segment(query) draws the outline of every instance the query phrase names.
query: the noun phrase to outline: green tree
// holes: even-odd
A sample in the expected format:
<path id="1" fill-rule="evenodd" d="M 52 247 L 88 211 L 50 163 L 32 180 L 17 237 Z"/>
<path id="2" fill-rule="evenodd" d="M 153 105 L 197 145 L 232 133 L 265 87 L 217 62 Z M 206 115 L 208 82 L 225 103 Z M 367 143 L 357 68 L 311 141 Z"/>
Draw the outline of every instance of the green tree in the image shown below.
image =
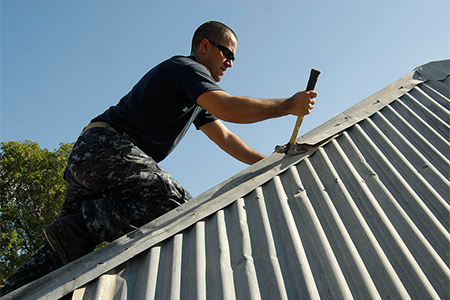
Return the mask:
<path id="1" fill-rule="evenodd" d="M 65 185 L 63 178 L 63 173 L 67 163 L 67 159 L 73 145 L 61 143 L 59 148 L 52 151 L 40 148 L 38 143 L 30 141 L 13 142 L 1 142 L 0 147 L 0 216 L 1 220 L 0 263 L 0 283 L 3 284 L 7 277 L 23 264 L 41 245 L 44 240 L 42 232 L 43 228 L 55 219 L 64 199 Z"/>

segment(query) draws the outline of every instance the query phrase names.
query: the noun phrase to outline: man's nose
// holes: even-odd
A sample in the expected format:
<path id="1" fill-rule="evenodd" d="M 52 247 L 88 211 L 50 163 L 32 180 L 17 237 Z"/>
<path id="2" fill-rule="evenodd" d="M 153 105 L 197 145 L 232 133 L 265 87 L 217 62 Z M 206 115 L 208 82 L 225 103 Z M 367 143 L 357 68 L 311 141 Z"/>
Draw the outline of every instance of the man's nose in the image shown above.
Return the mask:
<path id="1" fill-rule="evenodd" d="M 225 65 L 229 68 L 230 68 L 234 65 L 233 64 L 232 60 L 228 60 L 228 59 L 225 61 Z"/>

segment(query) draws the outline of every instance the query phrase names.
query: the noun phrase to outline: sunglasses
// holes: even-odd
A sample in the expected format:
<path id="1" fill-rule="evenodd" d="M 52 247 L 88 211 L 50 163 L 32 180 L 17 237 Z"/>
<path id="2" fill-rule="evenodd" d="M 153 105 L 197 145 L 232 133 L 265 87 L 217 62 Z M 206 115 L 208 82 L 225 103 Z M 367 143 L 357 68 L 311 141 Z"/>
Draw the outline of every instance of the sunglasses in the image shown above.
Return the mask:
<path id="1" fill-rule="evenodd" d="M 233 52 L 228 48 L 220 44 L 213 42 L 208 39 L 209 42 L 220 50 L 227 60 L 232 61 L 232 63 L 235 59 Z"/>

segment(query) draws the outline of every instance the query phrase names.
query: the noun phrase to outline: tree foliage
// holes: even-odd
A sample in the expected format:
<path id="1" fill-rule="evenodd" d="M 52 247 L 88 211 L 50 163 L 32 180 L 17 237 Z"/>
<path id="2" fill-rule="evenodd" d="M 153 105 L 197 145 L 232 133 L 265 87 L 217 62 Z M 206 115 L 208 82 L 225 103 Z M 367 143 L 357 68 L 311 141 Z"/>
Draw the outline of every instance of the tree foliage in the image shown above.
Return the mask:
<path id="1" fill-rule="evenodd" d="M 0 147 L 0 216 L 1 220 L 0 265 L 0 283 L 4 283 L 7 277 L 19 267 L 40 247 L 44 240 L 42 232 L 43 228 L 55 219 L 64 199 L 65 189 L 63 174 L 72 145 L 61 143 L 59 148 L 52 151 L 40 148 L 38 143 L 30 141 L 13 142 L 1 142 Z"/>

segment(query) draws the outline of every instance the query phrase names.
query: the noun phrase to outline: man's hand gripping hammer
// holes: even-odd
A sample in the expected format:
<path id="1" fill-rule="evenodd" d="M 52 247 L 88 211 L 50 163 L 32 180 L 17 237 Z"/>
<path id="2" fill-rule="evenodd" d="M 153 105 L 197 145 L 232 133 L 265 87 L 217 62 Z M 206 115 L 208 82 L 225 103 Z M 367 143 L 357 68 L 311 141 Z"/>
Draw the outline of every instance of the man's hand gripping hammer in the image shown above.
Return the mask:
<path id="1" fill-rule="evenodd" d="M 296 143 L 298 133 L 304 118 L 304 116 L 298 116 L 292 135 L 288 144 L 286 145 L 277 145 L 274 152 L 283 153 L 288 155 L 299 154 L 303 153 L 307 151 L 305 148 L 299 147 Z M 318 77 L 321 72 L 315 69 L 311 69 L 311 71 L 307 86 L 306 91 L 314 90 Z"/>

